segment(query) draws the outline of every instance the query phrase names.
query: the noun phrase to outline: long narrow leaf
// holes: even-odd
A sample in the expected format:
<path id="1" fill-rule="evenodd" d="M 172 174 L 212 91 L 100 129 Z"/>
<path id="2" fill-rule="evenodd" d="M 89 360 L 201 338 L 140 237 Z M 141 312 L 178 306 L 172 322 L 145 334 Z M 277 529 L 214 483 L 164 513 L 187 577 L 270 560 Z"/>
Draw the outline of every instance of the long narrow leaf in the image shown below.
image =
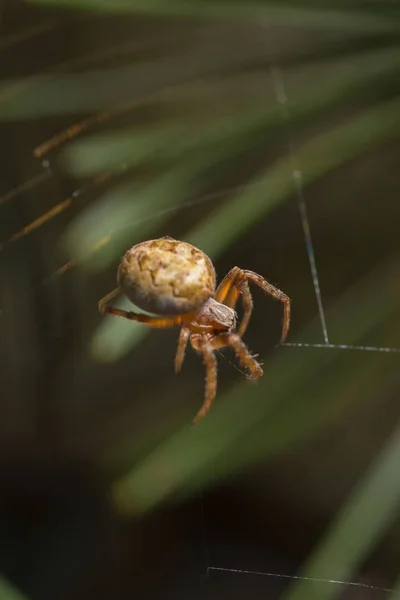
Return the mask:
<path id="1" fill-rule="evenodd" d="M 28 600 L 27 596 L 23 595 L 16 587 L 12 585 L 6 580 L 2 577 L 0 577 L 0 596 L 1 600 Z"/>
<path id="2" fill-rule="evenodd" d="M 275 100 L 261 102 L 261 98 L 245 116 L 235 115 L 215 119 L 199 128 L 197 124 L 182 120 L 153 129 L 143 131 L 131 130 L 92 136 L 72 144 L 66 148 L 65 157 L 68 165 L 76 175 L 89 175 L 105 169 L 115 168 L 122 162 L 135 165 L 151 160 L 165 160 L 181 156 L 191 151 L 212 152 L 216 160 L 222 160 L 236 152 L 245 152 L 253 145 L 279 129 L 282 125 L 280 109 Z M 374 99 L 378 98 L 380 89 L 385 96 L 389 81 L 394 93 L 396 86 L 393 82 L 400 70 L 400 50 L 390 48 L 382 51 L 363 54 L 359 57 L 339 62 L 335 75 L 330 74 L 318 81 L 318 88 L 299 92 L 295 90 L 289 94 L 290 120 L 292 124 L 300 123 L 311 117 L 315 120 L 331 108 L 337 109 L 355 99 L 367 99 L 372 94 Z"/>
<path id="3" fill-rule="evenodd" d="M 348 499 L 335 518 L 328 532 L 315 549 L 300 573 L 301 577 L 313 579 L 314 581 L 306 580 L 298 581 L 288 593 L 284 595 L 282 600 L 331 600 L 339 596 L 341 590 L 336 586 L 327 586 L 314 580 L 318 578 L 326 578 L 346 582 L 369 555 L 372 549 L 382 538 L 398 518 L 400 497 L 400 474 L 399 470 L 400 454 L 400 422 L 388 441 L 375 459 L 365 475 L 358 483 Z"/>
<path id="4" fill-rule="evenodd" d="M 267 0 L 250 0 L 244 4 L 242 0 L 232 0 L 228 1 L 212 0 L 208 2 L 196 0 L 27 0 L 33 4 L 48 4 L 66 8 L 127 14 L 131 12 L 135 13 L 155 15 L 187 15 L 203 17 L 211 17 L 240 18 L 244 16 L 260 18 L 266 16 L 276 19 L 284 19 L 295 24 L 311 23 L 316 26 L 339 26 L 346 29 L 375 31 L 383 27 L 393 28 L 393 22 L 388 18 L 383 17 L 379 19 L 376 14 L 370 14 L 366 11 L 360 15 L 359 11 L 341 9 L 335 10 L 334 4 L 323 9 L 307 6 L 295 6 L 287 2 L 278 3 Z"/>

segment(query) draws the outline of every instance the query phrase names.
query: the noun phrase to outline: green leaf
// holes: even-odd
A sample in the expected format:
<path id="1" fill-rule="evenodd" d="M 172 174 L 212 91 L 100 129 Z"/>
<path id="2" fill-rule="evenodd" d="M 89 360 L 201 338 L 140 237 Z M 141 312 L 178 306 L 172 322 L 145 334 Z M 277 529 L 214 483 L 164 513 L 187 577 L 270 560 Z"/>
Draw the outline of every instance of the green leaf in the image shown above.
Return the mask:
<path id="1" fill-rule="evenodd" d="M 143 186 L 136 184 L 122 184 L 118 189 L 114 189 L 103 197 L 75 220 L 68 229 L 64 242 L 74 260 L 89 269 L 96 270 L 102 269 L 124 250 L 148 235 L 155 226 L 165 218 L 169 206 L 183 200 L 196 173 L 197 164 L 191 162 L 158 177 L 155 181 Z M 101 244 L 102 239 L 108 243 Z"/>
<path id="2" fill-rule="evenodd" d="M 132 129 L 128 131 L 94 135 L 69 145 L 64 154 L 67 166 L 77 175 L 89 175 L 117 167 L 122 163 L 129 165 L 138 165 L 144 162 L 174 160 L 195 151 L 214 156 L 217 163 L 239 153 L 245 153 L 282 127 L 281 109 L 274 98 L 269 102 L 264 100 L 260 107 L 258 101 L 243 115 L 231 115 L 213 119 L 201 127 L 198 123 L 183 119 L 145 130 Z M 297 89 L 290 89 L 288 107 L 291 125 L 303 122 L 310 118 L 314 120 L 332 108 L 336 109 L 354 100 L 377 99 L 380 94 L 387 95 L 390 88 L 395 92 L 396 85 L 393 80 L 400 71 L 400 50 L 386 49 L 379 52 L 372 52 L 338 63 L 335 76 L 330 75 L 318 81 L 318 88 L 299 93 Z"/>
<path id="3" fill-rule="evenodd" d="M 294 174 L 306 186 L 341 165 L 346 163 L 365 152 L 392 139 L 396 139 L 400 132 L 400 98 L 382 104 L 378 107 L 360 114 L 353 119 L 328 132 L 313 138 L 299 149 L 294 156 L 279 161 L 257 182 L 250 185 L 247 190 L 233 198 L 221 208 L 214 211 L 193 231 L 188 236 L 188 241 L 201 247 L 214 258 L 222 253 L 226 247 L 244 233 L 253 225 L 290 196 L 294 191 Z"/>
<path id="4" fill-rule="evenodd" d="M 127 14 L 131 12 L 159 16 L 164 15 L 210 17 L 240 18 L 247 17 L 279 19 L 283 19 L 297 25 L 306 23 L 318 26 L 340 27 L 343 29 L 376 31 L 378 28 L 387 27 L 393 28 L 393 21 L 380 12 L 370 14 L 366 8 L 361 14 L 355 10 L 346 10 L 346 6 L 335 11 L 335 5 L 331 2 L 322 9 L 305 3 L 300 4 L 288 2 L 277 3 L 266 0 L 221 0 L 212 0 L 208 1 L 200 0 L 27 0 L 33 4 L 52 5 L 65 8 Z"/>
<path id="5" fill-rule="evenodd" d="M 282 600 L 308 600 L 313 597 L 322 600 L 330 600 L 341 595 L 342 591 L 339 586 L 329 586 L 314 579 L 326 578 L 337 581 L 347 581 L 369 555 L 374 546 L 380 542 L 383 537 L 398 519 L 400 498 L 400 475 L 399 471 L 400 453 L 400 423 L 398 423 L 390 438 L 368 469 L 336 516 L 328 532 L 316 547 L 299 573 L 300 577 L 310 578 L 315 581 L 305 580 L 296 582 L 288 592 L 283 596 Z"/>
<path id="6" fill-rule="evenodd" d="M 1 600 L 28 600 L 27 596 L 23 595 L 17 588 L 10 584 L 7 580 L 0 576 L 0 596 Z"/>
<path id="7" fill-rule="evenodd" d="M 78 74 L 71 73 L 67 74 L 44 73 L 28 78 L 2 82 L 0 86 L 0 120 L 28 119 L 40 116 L 75 114 L 90 111 L 112 111 L 127 110 L 128 103 L 130 110 L 153 101 L 178 100 L 181 91 L 204 79 L 203 84 L 212 96 L 213 86 L 220 85 L 213 79 L 217 75 L 228 74 L 233 69 L 250 69 L 262 58 L 267 64 L 259 75 L 263 82 L 268 75 L 266 69 L 272 60 L 269 55 L 264 57 L 262 49 L 248 53 L 222 53 L 219 57 L 213 54 L 214 50 L 205 50 L 200 54 L 195 50 L 187 56 L 167 56 L 161 59 L 108 69 L 104 68 L 88 70 Z M 301 112 L 314 106 L 319 111 L 330 106 L 335 102 L 339 105 L 348 98 L 379 96 L 381 88 L 395 92 L 399 87 L 398 79 L 400 54 L 397 46 L 359 53 L 336 62 L 336 73 L 332 75 L 332 62 L 326 62 L 326 78 L 320 70 L 310 81 L 301 80 L 300 91 L 291 88 L 290 80 L 303 74 L 294 69 L 285 75 L 290 101 L 293 105 L 292 118 L 296 118 L 296 106 Z M 255 109 L 257 116 L 271 112 L 270 100 L 264 93 L 257 97 L 249 96 L 248 105 L 249 117 Z M 246 86 L 246 76 L 242 75 L 242 82 L 238 78 L 238 85 Z M 312 91 L 303 92 L 306 85 Z M 135 102 L 129 102 L 127 98 L 135 98 Z"/>

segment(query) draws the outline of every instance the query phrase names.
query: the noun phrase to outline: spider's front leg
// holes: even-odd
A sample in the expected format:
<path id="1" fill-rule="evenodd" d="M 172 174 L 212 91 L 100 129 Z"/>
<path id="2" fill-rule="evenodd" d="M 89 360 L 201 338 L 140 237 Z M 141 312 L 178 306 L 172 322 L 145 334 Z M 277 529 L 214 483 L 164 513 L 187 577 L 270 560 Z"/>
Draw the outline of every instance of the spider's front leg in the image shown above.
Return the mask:
<path id="1" fill-rule="evenodd" d="M 254 272 L 243 269 L 242 273 L 245 278 L 259 286 L 263 291 L 280 301 L 283 305 L 284 314 L 281 338 L 280 343 L 285 341 L 289 328 L 290 324 L 291 306 L 289 297 L 279 289 L 271 284 L 260 275 Z"/>
<path id="2" fill-rule="evenodd" d="M 244 310 L 243 316 L 238 331 L 238 336 L 243 337 L 249 323 L 253 308 L 253 299 L 248 285 L 247 278 L 243 277 L 243 272 L 239 267 L 234 267 L 224 278 L 218 287 L 214 296 L 216 300 L 234 309 L 241 294 Z"/>
<path id="3" fill-rule="evenodd" d="M 283 305 L 284 314 L 281 338 L 280 342 L 283 343 L 286 338 L 289 329 L 290 321 L 290 314 L 291 310 L 289 297 L 280 290 L 271 284 L 260 275 L 254 272 L 247 270 L 243 270 L 238 267 L 234 267 L 226 276 L 218 287 L 215 296 L 216 300 L 234 308 L 240 293 L 242 296 L 244 307 L 244 313 L 242 321 L 238 331 L 238 335 L 242 336 L 247 328 L 253 307 L 253 302 L 248 283 L 250 281 L 262 289 L 262 290 L 280 301 Z"/>

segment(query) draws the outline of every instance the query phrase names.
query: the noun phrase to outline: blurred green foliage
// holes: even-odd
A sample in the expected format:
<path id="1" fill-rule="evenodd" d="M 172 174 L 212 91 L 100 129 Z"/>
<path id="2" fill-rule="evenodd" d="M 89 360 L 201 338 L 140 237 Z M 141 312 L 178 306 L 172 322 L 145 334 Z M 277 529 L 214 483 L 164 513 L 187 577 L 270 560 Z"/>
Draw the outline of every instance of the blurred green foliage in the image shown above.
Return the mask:
<path id="1" fill-rule="evenodd" d="M 81 9 L 100 11 L 152 12 L 156 17 L 171 12 L 193 13 L 204 18 L 215 12 L 221 18 L 247 12 L 244 32 L 251 36 L 252 19 L 258 29 L 260 16 L 267 41 L 260 46 L 241 42 L 234 47 L 210 44 L 191 49 L 185 56 L 165 55 L 128 66 L 87 70 L 76 75 L 44 74 L 35 78 L 2 84 L 1 120 L 101 110 L 120 111 L 156 104 L 167 107 L 165 119 L 126 130 L 93 134 L 67 145 L 64 155 L 65 163 L 75 175 L 88 177 L 120 168 L 121 164 L 132 173 L 132 183 L 127 177 L 80 215 L 67 233 L 66 243 L 72 258 L 91 268 L 101 269 L 115 262 L 126 247 L 146 237 L 151 237 L 170 216 L 170 210 L 205 192 L 211 182 L 236 169 L 247 157 L 258 156 L 278 140 L 286 124 L 304 140 L 294 157 L 279 159 L 266 171 L 261 166 L 248 178 L 249 190 L 229 196 L 223 206 L 211 212 L 189 237 L 214 258 L 223 251 L 264 214 L 289 197 L 294 189 L 293 170 L 301 168 L 304 186 L 374 146 L 384 143 L 398 134 L 400 52 L 396 11 L 391 2 L 350 3 L 284 2 L 278 5 L 267 1 L 247 2 L 213 2 L 125 1 L 94 0 L 78 3 Z M 293 28 L 298 43 L 294 48 L 279 41 L 273 34 L 275 25 Z M 272 71 L 284 66 L 284 99 Z M 76 2 L 53 0 L 52 4 L 76 8 Z M 234 92 L 241 97 L 239 105 L 225 100 Z M 168 116 L 168 105 L 178 105 L 179 115 Z M 98 241 L 106 238 L 108 242 L 99 248 Z M 121 349 L 130 347 L 121 338 Z M 309 42 L 310 32 L 314 33 L 315 42 Z M 127 94 L 135 98 L 131 102 L 123 97 Z M 132 340 L 137 335 L 132 327 Z M 326 119 L 334 124 L 327 127 Z"/>
<path id="2" fill-rule="evenodd" d="M 347 28 L 356 29 L 368 26 L 375 29 L 388 24 L 390 19 L 394 16 L 399 16 L 399 9 L 392 2 L 384 1 L 379 4 L 375 1 L 367 3 L 358 1 L 348 2 L 341 1 L 334 3 L 330 0 L 311 0 L 307 1 L 285 0 L 279 3 L 268 0 L 250 0 L 244 3 L 240 0 L 91 0 L 28 0 L 35 4 L 47 4 L 76 9 L 124 13 L 145 13 L 157 16 L 166 15 L 185 15 L 229 17 L 240 17 L 244 15 L 256 15 L 267 9 L 269 15 L 293 20 L 297 23 L 303 24 L 311 21 L 315 24 L 321 23 L 325 24 L 327 19 L 334 19 L 334 24 Z"/>
<path id="3" fill-rule="evenodd" d="M 44 4 L 98 11 L 190 16 L 205 20 L 242 19 L 246 36 L 263 21 L 266 45 L 241 48 L 240 43 L 190 49 L 187 56 L 164 56 L 135 65 L 65 75 L 48 74 L 33 81 L 3 83 L 2 120 L 61 114 L 71 114 L 142 107 L 155 104 L 165 109 L 166 117 L 146 125 L 95 133 L 69 143 L 62 153 L 63 164 L 75 175 L 88 178 L 126 166 L 128 176 L 80 214 L 65 235 L 71 257 L 88 269 L 103 270 L 114 263 L 126 247 L 156 234 L 173 210 L 209 192 L 209 182 L 223 185 L 224 175 L 236 171 L 246 159 L 258 156 L 258 166 L 244 176 L 244 181 L 190 230 L 184 236 L 216 259 L 261 219 L 295 194 L 294 172 L 299 170 L 304 187 L 365 152 L 398 138 L 400 127 L 400 10 L 393 2 L 267 2 L 140 0 L 40 0 Z M 396 355 L 347 352 L 337 349 L 297 349 L 280 348 L 266 366 L 264 378 L 252 388 L 244 382 L 225 393 L 201 427 L 181 429 L 182 415 L 175 415 L 164 431 L 145 430 L 143 447 L 154 441 L 154 450 L 141 459 L 132 455 L 134 467 L 114 484 L 112 494 L 118 508 L 127 512 L 147 512 L 170 496 L 190 494 L 259 460 L 300 442 L 334 420 L 369 395 L 378 394 L 382 380 L 393 371 Z M 352 494 L 304 569 L 306 577 L 348 578 L 393 523 L 399 500 L 399 443 L 397 430 Z M 399 275 L 396 265 L 388 265 L 358 284 L 326 311 L 336 339 L 360 345 L 373 322 L 395 346 L 399 338 L 399 290 L 392 285 Z M 130 351 L 149 333 L 143 326 L 106 318 L 94 335 L 91 348 L 98 359 L 112 363 Z M 324 593 L 310 582 L 298 583 L 287 595 L 288 600 L 334 597 L 339 588 L 326 587 Z M 299 140 L 292 153 L 259 162 L 287 127 Z M 297 44 L 280 47 L 273 33 L 275 25 L 291 29 Z M 298 341 L 311 340 L 320 326 L 317 320 L 300 333 Z M 282 70 L 285 87 L 281 90 L 273 75 Z M 94 252 L 93 248 L 103 237 L 110 241 Z M 241 102 L 226 102 L 234 90 Z M 130 103 L 123 93 L 127 86 L 133 91 Z"/>
<path id="4" fill-rule="evenodd" d="M 24 595 L 7 581 L 2 577 L 0 577 L 0 596 L 1 600 L 28 600 L 26 596 Z"/>

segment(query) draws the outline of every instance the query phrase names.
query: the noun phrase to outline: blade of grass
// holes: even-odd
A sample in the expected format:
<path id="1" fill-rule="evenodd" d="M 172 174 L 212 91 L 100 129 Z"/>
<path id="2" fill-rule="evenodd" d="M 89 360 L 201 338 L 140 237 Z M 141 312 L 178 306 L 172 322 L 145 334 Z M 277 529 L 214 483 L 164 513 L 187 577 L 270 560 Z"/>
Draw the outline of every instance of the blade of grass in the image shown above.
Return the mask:
<path id="1" fill-rule="evenodd" d="M 399 600 L 400 596 L 400 578 L 398 578 L 395 584 L 391 594 L 389 598 L 389 600 Z"/>
<path id="2" fill-rule="evenodd" d="M 195 166 L 187 164 L 162 175 L 155 182 L 142 186 L 131 184 L 124 184 L 108 193 L 76 219 L 70 226 L 65 236 L 64 243 L 73 259 L 87 268 L 94 270 L 102 269 L 120 253 L 147 235 L 164 216 L 163 211 L 172 204 L 183 200 L 190 184 L 191 178 L 194 174 Z M 102 239 L 108 240 L 97 250 L 99 243 Z"/>
<path id="3" fill-rule="evenodd" d="M 336 516 L 328 532 L 314 550 L 299 574 L 303 578 L 327 578 L 346 582 L 368 556 L 373 548 L 382 538 L 398 518 L 400 497 L 400 475 L 398 466 L 400 461 L 400 424 L 397 425 L 393 433 L 362 479 L 358 483 L 348 499 Z M 341 590 L 336 586 L 327 586 L 315 581 L 299 581 L 284 595 L 282 600 L 309 600 L 313 598 L 320 600 L 330 600 L 341 595 Z"/>
<path id="4" fill-rule="evenodd" d="M 249 185 L 248 190 L 232 199 L 220 208 L 214 211 L 194 230 L 188 236 L 188 242 L 201 247 L 214 258 L 254 224 L 275 208 L 294 192 L 293 172 L 300 168 L 303 185 L 306 186 L 329 172 L 377 146 L 398 137 L 400 130 L 400 99 L 396 98 L 377 107 L 363 112 L 351 121 L 346 122 L 327 133 L 317 136 L 300 148 L 293 158 L 288 158 L 277 162 L 259 182 Z"/>
<path id="5" fill-rule="evenodd" d="M 0 577 L 0 596 L 1 600 L 28 600 L 27 596 L 23 595 L 19 590 L 2 577 Z"/>
<path id="6" fill-rule="evenodd" d="M 28 0 L 29 3 L 36 4 L 52 5 L 65 8 L 127 14 L 131 12 L 159 16 L 163 15 L 184 16 L 239 18 L 246 17 L 283 19 L 294 24 L 312 24 L 316 26 L 337 27 L 358 31 L 364 29 L 375 31 L 380 28 L 387 27 L 393 28 L 393 20 L 384 14 L 376 13 L 369 14 L 366 8 L 360 16 L 360 11 L 341 9 L 336 11 L 333 3 L 323 9 L 313 7 L 309 5 L 301 6 L 294 6 L 290 3 L 279 3 L 268 0 L 250 0 L 244 4 L 242 0 L 234 0 L 228 1 L 212 0 L 208 2 L 193 0 Z"/>
<path id="7" fill-rule="evenodd" d="M 67 166 L 77 175 L 88 175 L 117 167 L 122 163 L 138 165 L 143 162 L 154 160 L 167 160 L 180 157 L 190 151 L 211 152 L 216 156 L 215 160 L 223 160 L 233 153 L 242 152 L 281 128 L 280 109 L 275 98 L 259 107 L 254 105 L 251 111 L 243 116 L 234 115 L 222 118 L 200 128 L 197 123 L 179 121 L 146 131 L 134 130 L 92 136 L 69 145 L 64 154 Z M 400 50 L 386 49 L 380 52 L 365 53 L 355 59 L 343 61 L 337 65 L 336 75 L 331 74 L 318 82 L 318 87 L 309 91 L 291 94 L 288 104 L 292 124 L 300 123 L 311 117 L 315 121 L 319 115 L 325 113 L 332 107 L 337 109 L 355 99 L 359 102 L 360 98 L 366 99 L 372 95 L 375 100 L 380 93 L 387 94 L 388 85 L 395 91 L 393 80 L 400 69 Z"/>
<path id="8" fill-rule="evenodd" d="M 113 110 L 120 103 L 128 103 L 127 98 L 136 98 L 131 107 L 139 106 L 144 102 L 167 99 L 183 88 L 207 77 L 211 86 L 213 76 L 224 73 L 234 68 L 248 67 L 261 58 L 259 54 L 241 56 L 236 54 L 227 56 L 225 52 L 219 57 L 207 53 L 200 55 L 195 51 L 186 57 L 168 56 L 161 60 L 109 69 L 88 70 L 82 74 L 48 74 L 9 82 L 3 81 L 0 86 L 0 121 L 43 116 L 74 114 L 88 111 Z M 332 66 L 329 62 L 329 74 L 325 82 L 318 79 L 318 85 L 314 85 L 311 93 L 301 93 L 298 100 L 291 101 L 291 117 L 296 119 L 296 105 L 299 101 L 300 112 L 305 109 L 301 106 L 314 106 L 318 111 L 335 101 L 340 104 L 345 99 L 356 95 L 360 85 L 359 97 L 378 93 L 381 86 L 391 85 L 394 93 L 398 87 L 399 49 L 395 46 L 378 50 L 370 50 L 336 61 L 334 75 L 332 75 Z M 252 99 L 251 110 L 262 112 L 265 99 Z"/>

